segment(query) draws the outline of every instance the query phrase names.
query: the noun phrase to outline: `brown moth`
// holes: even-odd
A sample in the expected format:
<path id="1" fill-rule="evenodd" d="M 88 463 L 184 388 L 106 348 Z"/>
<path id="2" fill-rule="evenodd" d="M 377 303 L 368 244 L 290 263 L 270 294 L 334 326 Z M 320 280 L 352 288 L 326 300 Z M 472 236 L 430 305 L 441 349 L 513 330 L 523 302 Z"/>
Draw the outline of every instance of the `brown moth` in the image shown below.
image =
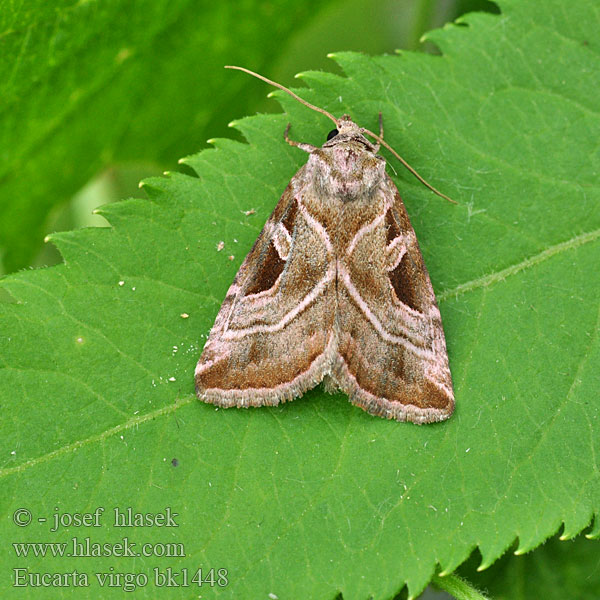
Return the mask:
<path id="1" fill-rule="evenodd" d="M 395 153 L 381 138 L 354 123 L 347 114 L 337 119 L 325 111 L 304 101 L 286 88 L 241 67 L 231 67 L 250 73 L 279 88 L 332 119 L 337 125 L 321 148 L 289 140 L 287 127 L 284 137 L 288 143 L 309 153 L 308 162 L 296 172 L 236 275 L 218 314 L 194 374 L 198 398 L 222 407 L 275 405 L 295 398 L 323 381 L 327 391 L 343 390 L 352 403 L 376 416 L 422 424 L 447 419 L 454 410 L 454 397 L 440 313 L 415 234 L 395 184 L 385 172 L 386 160 L 377 154 L 381 143 Z M 408 167 L 424 184 L 439 193 Z M 372 144 L 363 134 L 378 140 Z"/>

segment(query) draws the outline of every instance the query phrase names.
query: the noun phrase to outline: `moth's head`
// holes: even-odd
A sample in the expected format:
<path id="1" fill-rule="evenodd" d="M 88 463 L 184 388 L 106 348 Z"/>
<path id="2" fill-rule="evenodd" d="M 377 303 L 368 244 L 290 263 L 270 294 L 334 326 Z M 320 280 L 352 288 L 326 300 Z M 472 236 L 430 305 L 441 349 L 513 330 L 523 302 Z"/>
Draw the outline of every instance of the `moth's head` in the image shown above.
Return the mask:
<path id="1" fill-rule="evenodd" d="M 356 123 L 354 123 L 349 115 L 345 114 L 336 120 L 336 128 L 330 131 L 323 147 L 331 147 L 342 143 L 346 143 L 352 141 L 358 142 L 364 145 L 369 151 L 375 151 L 375 146 L 363 135 L 362 130 Z"/>

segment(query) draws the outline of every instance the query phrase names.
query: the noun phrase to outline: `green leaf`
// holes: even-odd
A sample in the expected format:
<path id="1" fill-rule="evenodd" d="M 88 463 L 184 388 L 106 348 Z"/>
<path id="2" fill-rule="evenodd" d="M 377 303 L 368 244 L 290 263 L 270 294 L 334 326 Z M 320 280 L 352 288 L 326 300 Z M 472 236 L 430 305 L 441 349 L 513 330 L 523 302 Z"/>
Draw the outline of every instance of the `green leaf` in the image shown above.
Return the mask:
<path id="1" fill-rule="evenodd" d="M 260 87 L 247 80 L 233 78 L 221 68 L 228 60 L 267 69 L 274 63 L 291 33 L 312 18 L 317 10 L 309 0 L 276 0 L 269 2 L 192 2 L 188 0 L 145 0 L 134 5 L 119 0 L 77 2 L 70 0 L 51 2 L 28 2 L 26 11 L 19 3 L 0 1 L 0 99 L 0 243 L 5 270 L 11 271 L 29 264 L 45 234 L 44 224 L 52 208 L 63 204 L 100 170 L 119 161 L 171 164 L 175 148 L 180 154 L 196 151 L 215 130 L 224 131 L 224 116 L 235 106 L 245 111 L 260 97 Z M 320 3 L 319 10 L 331 3 Z"/>
<path id="2" fill-rule="evenodd" d="M 573 540 L 563 541 L 558 538 L 553 538 L 531 553 L 521 557 L 506 555 L 487 571 L 475 574 L 471 569 L 461 567 L 461 571 L 466 573 L 468 578 L 481 588 L 486 589 L 495 600 L 528 600 L 532 598 L 543 598 L 547 600 L 561 600 L 566 597 L 581 600 L 597 600 L 600 588 L 600 571 L 598 567 L 598 542 L 580 536 Z"/>
<path id="3" fill-rule="evenodd" d="M 183 543 L 185 557 L 18 558 L 7 544 L 3 550 L 4 574 L 19 566 L 34 571 L 136 572 L 171 569 L 227 568 L 229 585 L 223 588 L 192 588 L 184 594 L 238 598 L 332 598 L 341 591 L 345 600 L 391 597 L 407 582 L 411 596 L 420 592 L 437 570 L 452 572 L 477 546 L 487 567 L 517 540 L 520 553 L 534 548 L 563 526 L 562 537 L 574 537 L 600 512 L 598 366 L 600 357 L 597 265 L 600 259 L 598 69 L 598 14 L 591 2 L 576 0 L 565 12 L 563 2 L 502 1 L 499 16 L 478 14 L 428 36 L 440 46 L 443 57 L 411 54 L 370 58 L 357 54 L 335 55 L 347 77 L 307 72 L 302 97 L 337 114 L 347 112 L 372 131 L 382 110 L 388 142 L 434 185 L 461 202 L 459 207 L 442 201 L 401 170 L 396 178 L 421 244 L 443 316 L 457 398 L 457 413 L 445 423 L 421 427 L 376 419 L 349 404 L 344 394 L 329 396 L 319 388 L 284 406 L 249 410 L 219 410 L 194 400 L 192 372 L 227 287 L 285 186 L 307 156 L 281 141 L 287 121 L 294 139 L 321 144 L 330 128 L 326 120 L 278 93 L 287 114 L 246 118 L 236 124 L 250 144 L 217 139 L 216 148 L 186 159 L 199 178 L 178 174 L 145 182 L 149 200 L 129 200 L 103 209 L 113 229 L 76 231 L 52 236 L 66 261 L 64 266 L 10 276 L 3 283 L 16 302 L 2 305 L 1 394 L 4 409 L 1 481 L 2 538 L 11 542 L 68 541 L 76 536 L 98 542 Z M 179 528 L 113 528 L 112 510 L 130 507 L 139 512 L 175 511 Z M 55 512 L 90 512 L 100 505 L 107 510 L 101 528 L 72 527 L 52 533 L 38 518 L 52 519 Z M 30 509 L 34 520 L 30 527 L 17 527 L 10 519 L 20 506 Z M 137 597 L 156 597 L 153 582 L 137 590 Z M 99 583 L 92 580 L 89 595 L 98 594 Z M 600 535 L 599 518 L 591 535 Z"/>

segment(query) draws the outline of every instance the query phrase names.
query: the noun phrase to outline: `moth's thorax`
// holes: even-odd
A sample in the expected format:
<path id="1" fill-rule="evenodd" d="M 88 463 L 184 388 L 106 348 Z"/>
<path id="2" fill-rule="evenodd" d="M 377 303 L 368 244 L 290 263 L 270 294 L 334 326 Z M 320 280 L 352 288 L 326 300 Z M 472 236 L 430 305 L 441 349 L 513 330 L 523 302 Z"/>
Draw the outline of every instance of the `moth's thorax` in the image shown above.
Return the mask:
<path id="1" fill-rule="evenodd" d="M 385 172 L 385 160 L 374 152 L 371 145 L 367 146 L 356 138 L 339 135 L 310 155 L 308 166 L 308 170 L 317 189 L 326 196 L 335 197 L 345 202 L 370 197 L 374 189 L 380 184 Z"/>
<path id="2" fill-rule="evenodd" d="M 352 244 L 353 240 L 358 232 L 371 224 L 376 224 L 387 211 L 390 205 L 390 183 L 384 172 L 383 176 L 378 178 L 378 184 L 371 187 L 368 193 L 363 190 L 354 197 L 344 196 L 338 188 L 338 193 L 326 193 L 317 190 L 315 185 L 312 190 L 306 189 L 298 199 L 306 214 L 311 215 L 307 221 L 320 224 L 325 232 L 332 245 L 332 254 L 336 256 L 344 256 Z M 382 221 L 376 227 L 381 234 L 381 243 L 385 245 L 385 225 Z M 386 164 L 382 161 L 382 170 Z M 393 191 L 391 197 L 394 197 Z"/>

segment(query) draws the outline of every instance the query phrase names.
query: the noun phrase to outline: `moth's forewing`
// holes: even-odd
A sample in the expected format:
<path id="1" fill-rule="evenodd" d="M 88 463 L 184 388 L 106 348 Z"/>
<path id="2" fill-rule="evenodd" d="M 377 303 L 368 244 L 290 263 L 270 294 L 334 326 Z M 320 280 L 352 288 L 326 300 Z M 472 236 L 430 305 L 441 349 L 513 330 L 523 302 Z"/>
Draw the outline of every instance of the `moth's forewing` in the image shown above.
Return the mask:
<path id="1" fill-rule="evenodd" d="M 332 375 L 340 388 L 349 394 L 351 401 L 373 414 L 402 421 L 406 420 L 419 423 L 443 420 L 450 416 L 454 408 L 454 399 L 442 323 L 432 286 L 419 247 L 416 236 L 396 187 L 387 175 L 381 183 L 381 191 L 373 197 L 379 199 L 379 220 L 370 219 L 371 227 L 364 223 L 359 224 L 364 232 L 354 244 L 352 253 L 346 256 L 346 265 L 340 272 L 343 285 L 338 285 L 338 298 L 340 330 L 339 343 L 339 359 Z"/>
<path id="2" fill-rule="evenodd" d="M 244 261 L 227 294 L 196 369 L 196 390 L 201 399 L 222 406 L 248 406 L 273 405 L 299 395 L 319 382 L 331 361 L 334 313 L 330 309 L 334 302 L 334 272 L 331 268 L 331 260 L 319 237 L 309 225 L 298 205 L 298 195 L 305 186 L 305 171 L 303 167 L 291 181 L 252 249 Z"/>

